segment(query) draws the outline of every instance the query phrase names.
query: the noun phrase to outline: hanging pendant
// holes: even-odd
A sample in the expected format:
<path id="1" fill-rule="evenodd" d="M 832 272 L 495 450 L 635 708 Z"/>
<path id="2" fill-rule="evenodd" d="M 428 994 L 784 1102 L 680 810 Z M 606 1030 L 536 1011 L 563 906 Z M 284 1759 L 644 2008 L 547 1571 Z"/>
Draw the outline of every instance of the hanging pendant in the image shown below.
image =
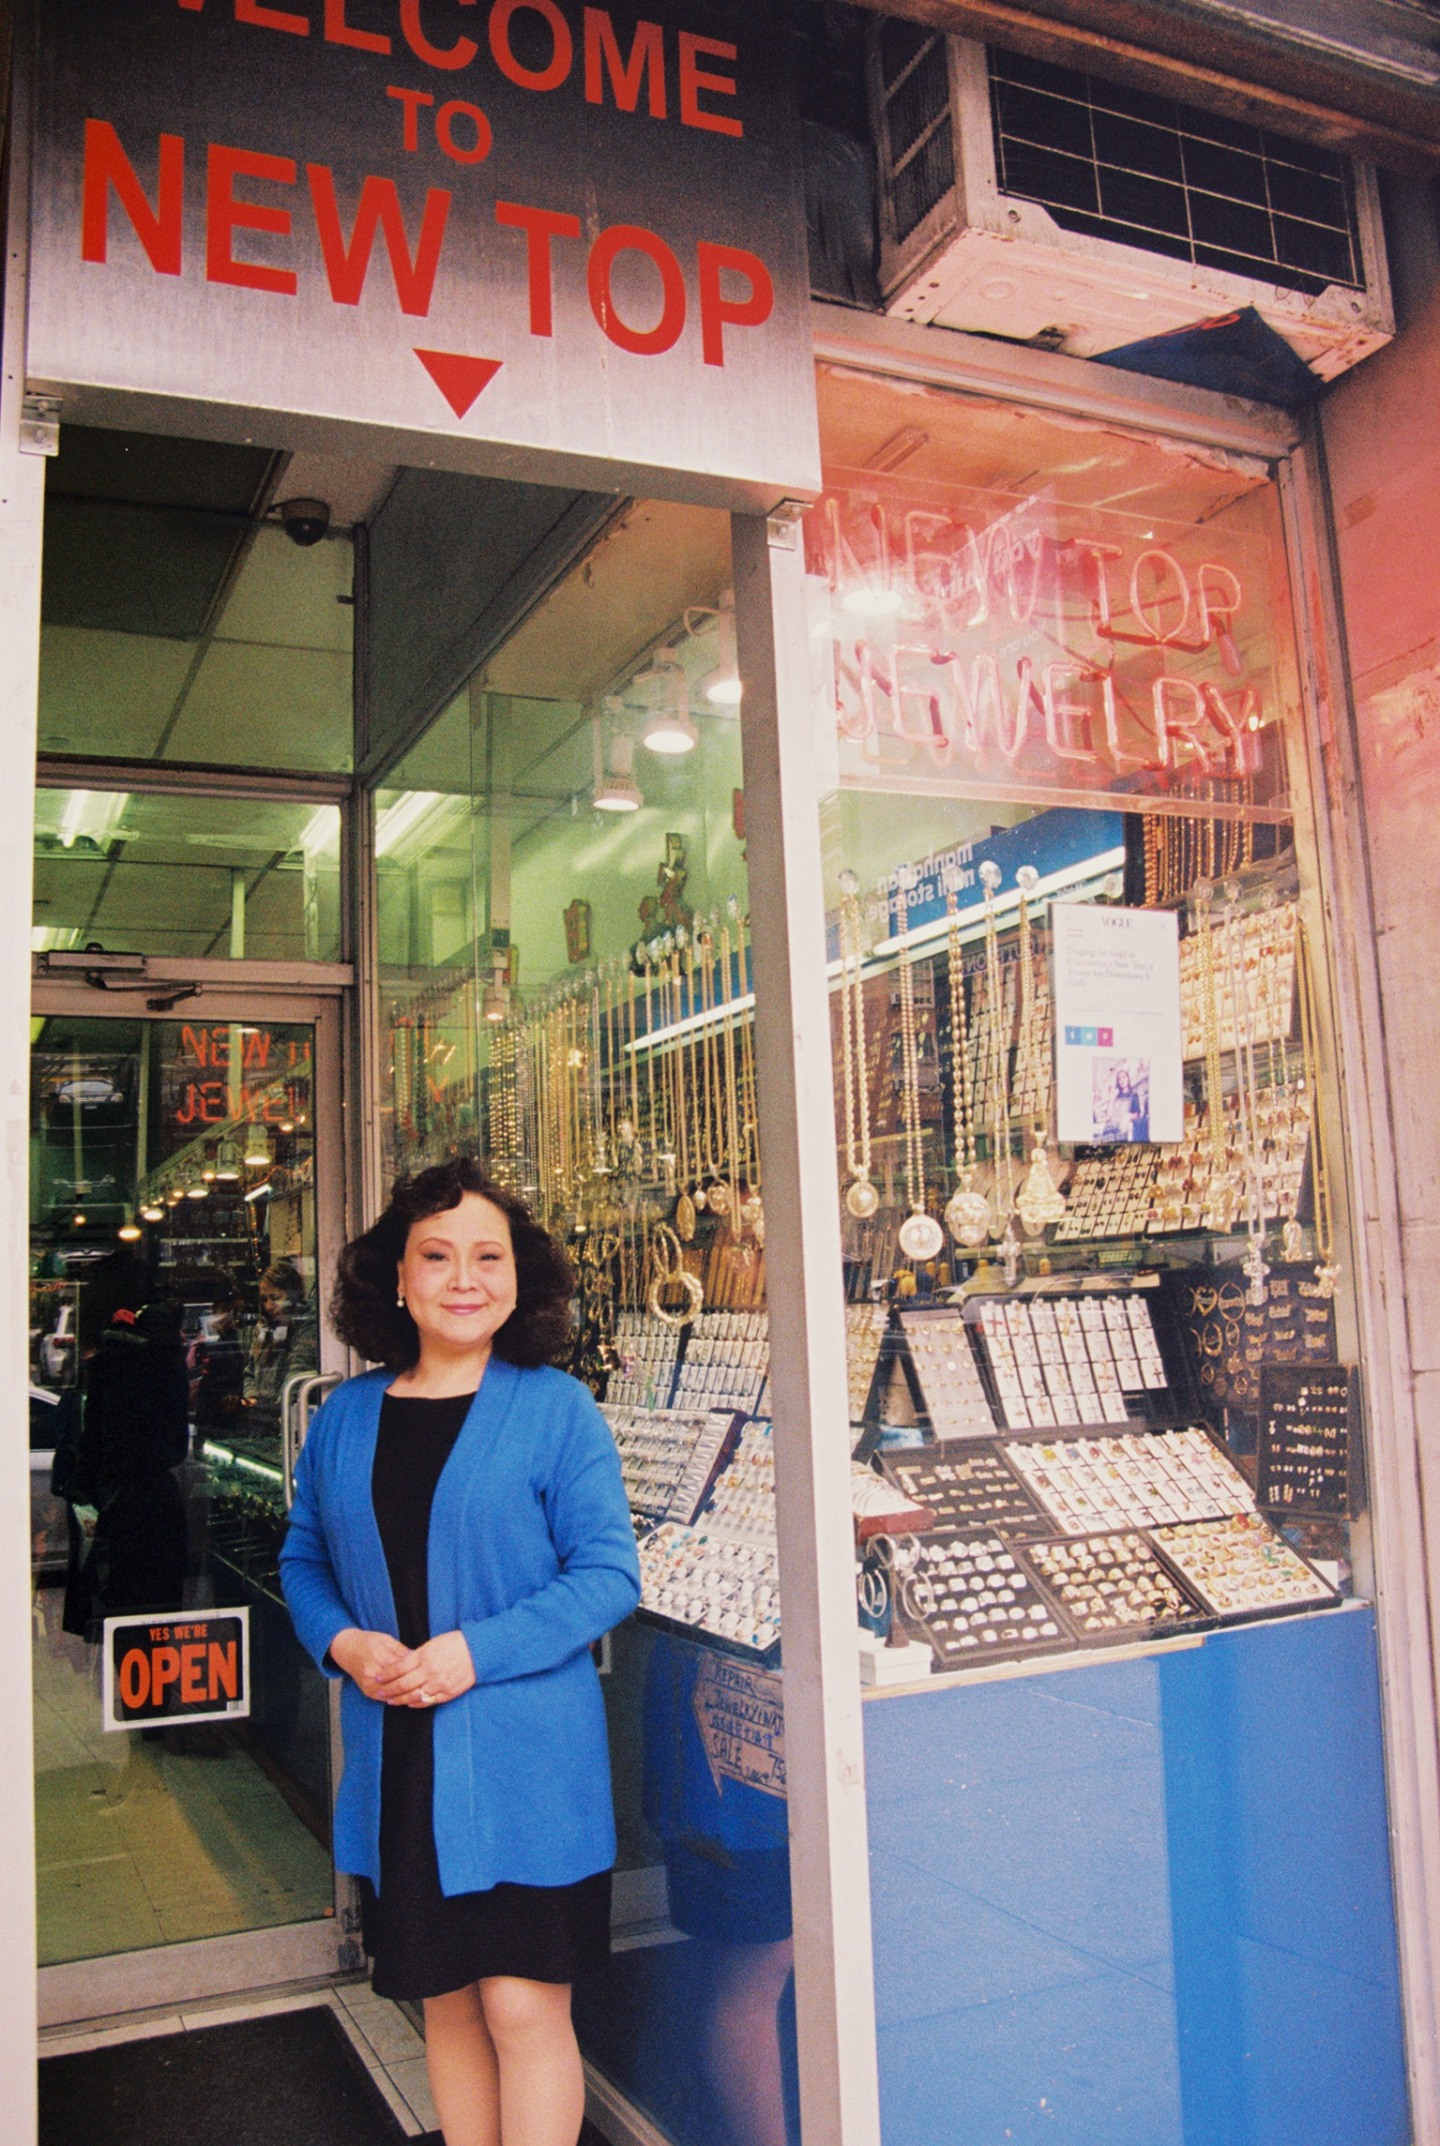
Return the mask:
<path id="1" fill-rule="evenodd" d="M 908 1216 L 902 1224 L 898 1233 L 899 1247 L 906 1257 L 921 1262 L 934 1260 L 944 1248 L 945 1236 L 940 1224 L 924 1210 L 917 1209 Z"/>
<path id="2" fill-rule="evenodd" d="M 1284 1223 L 1281 1235 L 1282 1258 L 1288 1262 L 1298 1262 L 1303 1255 L 1303 1232 L 1299 1223 L 1292 1218 Z"/>
<path id="3" fill-rule="evenodd" d="M 1054 1180 L 1044 1146 L 1037 1141 L 1031 1152 L 1031 1163 L 1016 1200 L 1016 1206 L 1027 1233 L 1033 1236 L 1040 1235 L 1048 1225 L 1063 1218 L 1067 1210 L 1067 1203 Z"/>
<path id="4" fill-rule="evenodd" d="M 1023 1264 L 1023 1246 L 1011 1216 L 1000 1246 L 1001 1263 L 1006 1285 L 1013 1288 L 1019 1280 Z"/>
<path id="5" fill-rule="evenodd" d="M 857 1176 L 845 1191 L 845 1206 L 852 1217 L 862 1220 L 872 1217 L 878 1210 L 880 1203 L 880 1193 L 868 1177 L 862 1174 Z"/>
<path id="6" fill-rule="evenodd" d="M 740 1209 L 740 1220 L 747 1227 L 753 1230 L 757 1224 L 763 1222 L 763 1205 L 759 1195 L 751 1193 L 742 1203 Z"/>
<path id="7" fill-rule="evenodd" d="M 704 1210 L 708 1203 L 706 1191 L 703 1187 L 696 1185 L 691 1196 L 691 1204 L 696 1213 Z"/>
<path id="8" fill-rule="evenodd" d="M 956 1242 L 972 1248 L 984 1244 L 989 1237 L 991 1217 L 990 1203 L 985 1196 L 972 1190 L 967 1183 L 952 1195 L 944 1211 L 945 1223 Z"/>
<path id="9" fill-rule="evenodd" d="M 1250 1304 L 1257 1308 L 1264 1306 L 1267 1298 L 1266 1285 L 1269 1269 L 1263 1257 L 1263 1243 L 1260 1238 L 1252 1239 L 1251 1248 L 1242 1268 L 1248 1279 L 1247 1297 Z"/>
<path id="10" fill-rule="evenodd" d="M 1318 1295 L 1323 1299 L 1334 1299 L 1343 1268 L 1333 1260 L 1322 1260 L 1315 1268 L 1315 1279 Z"/>
<path id="11" fill-rule="evenodd" d="M 682 1193 L 676 1203 L 674 1222 L 676 1233 L 683 1242 L 689 1242 L 694 1239 L 697 1223 L 695 1202 L 686 1194 Z"/>
<path id="12" fill-rule="evenodd" d="M 717 1183 L 709 1188 L 706 1195 L 711 1211 L 722 1217 L 728 1216 L 731 1209 L 731 1196 L 729 1187 L 723 1183 Z"/>

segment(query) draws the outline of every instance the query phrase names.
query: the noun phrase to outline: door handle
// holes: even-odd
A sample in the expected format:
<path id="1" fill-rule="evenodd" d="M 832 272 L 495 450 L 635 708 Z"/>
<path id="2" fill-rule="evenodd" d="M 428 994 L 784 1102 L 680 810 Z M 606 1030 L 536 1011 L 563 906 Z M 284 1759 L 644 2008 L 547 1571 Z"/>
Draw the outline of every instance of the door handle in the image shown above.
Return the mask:
<path id="1" fill-rule="evenodd" d="M 285 1418 L 282 1454 L 286 1510 L 293 1505 L 295 1468 L 305 1441 L 316 1401 L 341 1382 L 340 1374 L 307 1374 L 286 1382 L 286 1391 L 293 1384 L 296 1390 Z"/>

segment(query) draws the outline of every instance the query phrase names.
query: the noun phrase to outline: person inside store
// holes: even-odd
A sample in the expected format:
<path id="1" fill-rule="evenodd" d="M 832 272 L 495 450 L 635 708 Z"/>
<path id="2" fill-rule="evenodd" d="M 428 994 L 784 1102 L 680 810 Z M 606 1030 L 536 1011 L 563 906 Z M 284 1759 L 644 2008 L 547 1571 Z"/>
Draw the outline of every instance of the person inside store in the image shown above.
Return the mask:
<path id="1" fill-rule="evenodd" d="M 215 1276 L 209 1313 L 188 1351 L 195 1453 L 199 1456 L 208 1437 L 232 1438 L 243 1405 L 246 1357 L 239 1325 L 242 1298 L 230 1275 L 221 1271 Z"/>
<path id="2" fill-rule="evenodd" d="M 251 1428 L 279 1432 L 283 1390 L 291 1376 L 318 1370 L 315 1322 L 308 1311 L 305 1285 L 299 1270 L 286 1259 L 270 1265 L 259 1279 L 259 1317 L 251 1337 L 245 1375 L 245 1404 L 256 1413 Z"/>
<path id="3" fill-rule="evenodd" d="M 187 1521 L 176 1472 L 189 1446 L 188 1385 L 179 1306 L 157 1289 L 140 1261 L 118 1254 L 95 1268 L 84 1305 L 82 1403 L 79 1433 L 61 1490 L 73 1508 L 78 1534 L 72 1533 L 72 1559 L 64 1629 L 96 1641 L 105 1616 L 176 1613 L 183 1607 L 187 1560 Z"/>
<path id="4" fill-rule="evenodd" d="M 575 2146 L 583 2115 L 583 2074 L 571 2019 L 571 1982 L 607 1955 L 615 1833 L 603 1702 L 591 1646 L 638 1604 L 638 1559 L 615 1443 L 588 1389 L 554 1365 L 572 1346 L 573 1273 L 563 1253 L 518 1199 L 461 1156 L 399 1181 L 380 1220 L 341 1254 L 332 1314 L 339 1337 L 378 1368 L 341 1384 L 319 1409 L 302 1452 L 280 1573 L 299 1638 L 326 1673 L 341 1677 L 345 1762 L 335 1810 L 336 1863 L 360 1879 L 364 1933 L 377 1994 L 424 2003 L 429 2080 L 447 2146 Z"/>

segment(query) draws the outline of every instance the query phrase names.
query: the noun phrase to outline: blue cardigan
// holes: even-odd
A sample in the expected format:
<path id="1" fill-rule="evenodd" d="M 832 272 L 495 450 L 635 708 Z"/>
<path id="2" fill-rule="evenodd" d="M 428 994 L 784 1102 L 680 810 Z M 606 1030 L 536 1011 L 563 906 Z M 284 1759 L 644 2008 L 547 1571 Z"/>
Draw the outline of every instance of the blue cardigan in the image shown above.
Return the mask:
<path id="1" fill-rule="evenodd" d="M 434 1826 L 442 1890 L 448 1895 L 485 1889 L 501 1881 L 548 1886 L 570 1883 L 613 1864 L 615 1840 L 604 1707 L 590 1645 L 634 1609 L 640 1594 L 635 1539 L 612 1435 L 587 1389 L 556 1369 L 523 1370 L 492 1358 L 437 1486 L 429 1527 L 428 1579 L 431 1631 L 464 1633 L 478 1681 L 467 1693 L 434 1709 Z M 394 1373 L 378 1370 L 350 1380 L 330 1394 L 314 1420 L 297 1468 L 295 1498 L 280 1562 L 283 1589 L 301 1642 L 323 1669 L 331 1642 L 347 1626 L 396 1633 L 396 1613 L 370 1492 L 382 1399 Z M 369 1700 L 347 1676 L 342 1691 L 343 1772 L 335 1810 L 335 1858 L 340 1870 L 367 1877 L 378 1888 L 383 1703 Z"/>

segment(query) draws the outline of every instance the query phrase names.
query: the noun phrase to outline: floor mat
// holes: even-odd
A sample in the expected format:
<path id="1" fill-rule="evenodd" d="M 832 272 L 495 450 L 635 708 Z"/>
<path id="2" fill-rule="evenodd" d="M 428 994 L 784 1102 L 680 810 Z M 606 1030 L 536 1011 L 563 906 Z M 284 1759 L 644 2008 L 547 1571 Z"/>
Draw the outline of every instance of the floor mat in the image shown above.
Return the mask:
<path id="1" fill-rule="evenodd" d="M 39 2066 L 40 2146 L 214 2146 L 223 2139 L 224 2146 L 411 2146 L 329 2007 L 313 2007 L 43 2059 Z"/>

